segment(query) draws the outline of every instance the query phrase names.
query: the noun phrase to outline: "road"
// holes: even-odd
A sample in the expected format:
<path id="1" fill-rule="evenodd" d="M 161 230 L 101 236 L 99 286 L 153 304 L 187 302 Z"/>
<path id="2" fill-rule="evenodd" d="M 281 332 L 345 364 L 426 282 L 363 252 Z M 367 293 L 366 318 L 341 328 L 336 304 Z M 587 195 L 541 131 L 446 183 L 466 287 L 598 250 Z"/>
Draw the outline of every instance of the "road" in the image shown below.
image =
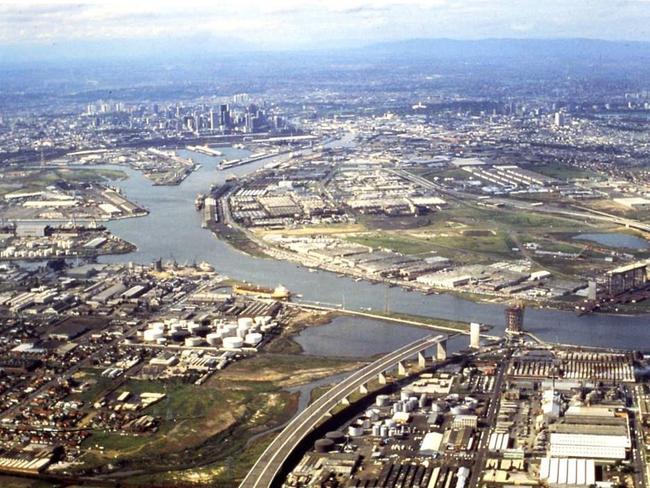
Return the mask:
<path id="1" fill-rule="evenodd" d="M 633 461 L 635 466 L 636 478 L 639 488 L 644 488 L 648 486 L 648 475 L 645 458 L 645 443 L 642 422 L 643 421 L 641 403 L 643 400 L 642 386 L 638 385 L 630 386 L 630 391 L 632 399 L 632 405 L 637 406 L 636 411 L 630 412 L 632 419 L 630 431 L 634 440 L 633 444 Z"/>
<path id="2" fill-rule="evenodd" d="M 439 335 L 425 337 L 403 347 L 383 357 L 349 376 L 304 410 L 290 422 L 287 426 L 271 443 L 257 461 L 240 485 L 240 488 L 267 488 L 271 487 L 276 477 L 289 456 L 302 439 L 318 426 L 324 417 L 347 396 L 357 391 L 361 385 L 375 378 L 381 373 L 393 367 L 400 361 L 410 358 L 422 350 L 432 347 L 447 337 Z"/>
<path id="3" fill-rule="evenodd" d="M 505 374 L 511 353 L 509 350 L 506 357 L 501 361 L 494 385 L 489 407 L 485 418 L 485 422 L 488 427 L 484 431 L 476 451 L 476 456 L 472 468 L 468 486 L 470 488 L 474 488 L 479 486 L 480 477 L 483 471 L 488 449 L 491 428 L 496 425 L 496 420 L 500 399 L 501 391 Z"/>

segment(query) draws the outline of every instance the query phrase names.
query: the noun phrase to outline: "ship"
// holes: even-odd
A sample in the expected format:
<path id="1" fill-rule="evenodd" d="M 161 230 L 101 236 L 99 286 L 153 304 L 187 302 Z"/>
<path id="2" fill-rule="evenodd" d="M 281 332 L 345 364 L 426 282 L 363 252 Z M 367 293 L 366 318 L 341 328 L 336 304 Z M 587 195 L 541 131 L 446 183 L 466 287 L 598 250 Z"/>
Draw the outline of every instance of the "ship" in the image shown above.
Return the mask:
<path id="1" fill-rule="evenodd" d="M 235 294 L 253 296 L 265 298 L 271 298 L 277 300 L 288 300 L 291 295 L 290 291 L 282 285 L 278 285 L 275 289 L 248 284 L 240 284 L 238 285 L 234 285 L 232 289 Z"/>
<path id="2" fill-rule="evenodd" d="M 202 262 L 198 264 L 198 269 L 205 272 L 212 272 L 214 271 L 214 267 L 209 263 L 205 261 L 202 261 Z"/>
<path id="3" fill-rule="evenodd" d="M 195 207 L 196 210 L 199 211 L 203 209 L 206 196 L 203 194 L 198 194 L 196 198 L 194 203 Z"/>

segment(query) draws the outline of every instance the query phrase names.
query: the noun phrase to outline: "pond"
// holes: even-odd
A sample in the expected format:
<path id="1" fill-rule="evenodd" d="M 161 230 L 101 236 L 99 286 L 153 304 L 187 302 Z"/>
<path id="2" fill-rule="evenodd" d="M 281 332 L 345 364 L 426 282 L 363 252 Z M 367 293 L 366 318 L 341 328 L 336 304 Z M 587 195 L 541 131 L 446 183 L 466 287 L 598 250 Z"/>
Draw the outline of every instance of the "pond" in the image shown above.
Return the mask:
<path id="1" fill-rule="evenodd" d="M 624 249 L 650 249 L 650 242 L 642 238 L 632 235 L 621 233 L 583 233 L 573 237 L 574 240 L 583 240 L 590 241 L 609 247 Z"/>

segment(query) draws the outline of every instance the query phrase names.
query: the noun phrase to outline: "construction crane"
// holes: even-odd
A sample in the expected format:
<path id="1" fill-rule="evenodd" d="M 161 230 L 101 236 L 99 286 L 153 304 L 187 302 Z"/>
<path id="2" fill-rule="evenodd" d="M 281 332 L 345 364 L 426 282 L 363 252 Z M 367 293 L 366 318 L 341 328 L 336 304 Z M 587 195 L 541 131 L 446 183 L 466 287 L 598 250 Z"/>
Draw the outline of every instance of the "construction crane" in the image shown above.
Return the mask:
<path id="1" fill-rule="evenodd" d="M 587 252 L 593 250 L 593 245 L 588 243 L 589 244 L 586 244 L 578 254 L 577 257 L 579 259 L 584 259 Z"/>

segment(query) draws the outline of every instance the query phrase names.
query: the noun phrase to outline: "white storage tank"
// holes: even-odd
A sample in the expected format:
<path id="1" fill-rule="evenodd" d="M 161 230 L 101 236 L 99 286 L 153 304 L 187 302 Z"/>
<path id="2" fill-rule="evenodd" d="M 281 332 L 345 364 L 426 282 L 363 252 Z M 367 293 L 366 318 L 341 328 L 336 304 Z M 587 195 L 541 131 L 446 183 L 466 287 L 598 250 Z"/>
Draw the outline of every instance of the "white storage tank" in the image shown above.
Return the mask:
<path id="1" fill-rule="evenodd" d="M 254 346 L 255 346 L 261 342 L 263 337 L 261 333 L 252 332 L 254 333 L 249 333 L 245 335 L 244 342 L 249 345 Z"/>
<path id="2" fill-rule="evenodd" d="M 211 333 L 207 334 L 206 339 L 209 345 L 214 346 L 218 346 L 221 344 L 222 340 L 222 336 L 218 333 Z"/>
<path id="3" fill-rule="evenodd" d="M 378 410 L 374 409 L 370 409 L 366 411 L 364 415 L 372 421 L 374 422 L 378 420 L 379 418 L 379 414 Z"/>
<path id="4" fill-rule="evenodd" d="M 199 346 L 203 343 L 203 339 L 198 337 L 189 337 L 185 339 L 185 346 L 190 347 L 195 347 Z"/>
<path id="5" fill-rule="evenodd" d="M 237 337 L 225 337 L 223 340 L 223 347 L 225 348 L 234 349 L 238 349 L 242 347 L 243 345 L 243 341 L 241 338 Z"/>
<path id="6" fill-rule="evenodd" d="M 238 333 L 244 333 L 244 334 L 250 331 L 252 327 L 252 324 L 244 323 L 242 324 L 238 324 L 237 329 Z"/>
<path id="7" fill-rule="evenodd" d="M 363 427 L 351 425 L 348 429 L 348 435 L 352 437 L 359 437 L 363 435 L 364 431 Z"/>
<path id="8" fill-rule="evenodd" d="M 381 407 L 387 406 L 388 405 L 390 401 L 390 397 L 387 395 L 381 394 L 376 397 L 376 406 Z"/>
<path id="9" fill-rule="evenodd" d="M 150 329 L 159 330 L 164 330 L 165 328 L 165 324 L 161 322 L 154 322 L 148 325 Z"/>
<path id="10" fill-rule="evenodd" d="M 223 329 L 225 332 L 224 337 L 232 337 L 236 335 L 237 331 L 237 324 L 226 324 Z"/>
<path id="11" fill-rule="evenodd" d="M 163 337 L 164 333 L 164 331 L 159 329 L 146 329 L 144 332 L 143 337 L 144 341 L 149 342 L 153 342 Z"/>
<path id="12" fill-rule="evenodd" d="M 237 322 L 239 328 L 244 328 L 249 329 L 253 326 L 254 322 L 252 318 L 248 317 L 240 317 Z"/>

